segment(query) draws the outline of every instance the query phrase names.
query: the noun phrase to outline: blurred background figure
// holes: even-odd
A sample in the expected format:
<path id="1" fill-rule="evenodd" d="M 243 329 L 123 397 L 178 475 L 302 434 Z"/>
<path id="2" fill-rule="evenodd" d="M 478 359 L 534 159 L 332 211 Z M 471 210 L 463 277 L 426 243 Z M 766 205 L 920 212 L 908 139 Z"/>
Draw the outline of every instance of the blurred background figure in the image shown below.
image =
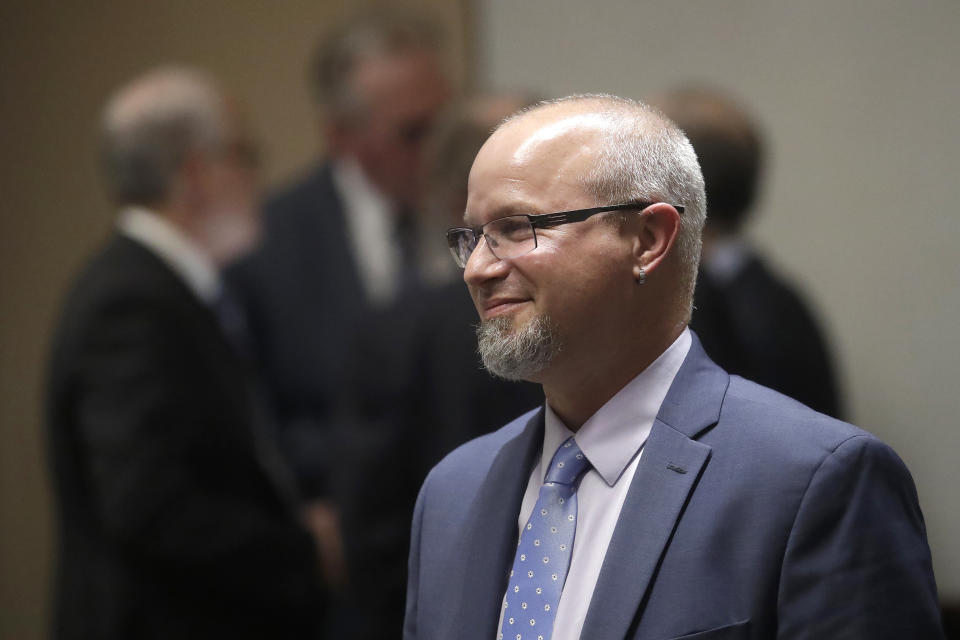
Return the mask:
<path id="1" fill-rule="evenodd" d="M 332 637 L 353 637 L 369 616 L 351 613 L 345 589 L 361 587 L 345 562 L 341 511 L 362 512 L 367 506 L 349 504 L 358 468 L 371 445 L 356 428 L 346 399 L 352 396 L 350 371 L 361 370 L 361 376 L 379 377 L 385 366 L 376 354 L 356 349 L 358 332 L 371 314 L 422 287 L 416 209 L 422 196 L 424 152 L 429 135 L 451 92 L 436 26 L 418 15 L 382 9 L 357 15 L 329 33 L 318 45 L 309 74 L 328 153 L 311 170 L 267 199 L 263 241 L 258 250 L 231 270 L 231 278 L 249 318 L 254 352 L 267 385 L 278 421 L 281 448 L 292 466 L 314 529 L 320 532 L 329 575 L 338 576 L 336 612 L 326 631 Z M 389 324 L 380 338 L 405 346 L 408 337 Z"/>
<path id="2" fill-rule="evenodd" d="M 370 310 L 388 305 L 402 289 L 419 286 L 414 209 L 421 194 L 423 146 L 450 92 L 440 56 L 439 37 L 431 25 L 414 16 L 382 11 L 352 20 L 320 43 L 311 74 L 329 154 L 304 176 L 272 195 L 266 203 L 264 240 L 257 253 L 234 268 L 232 278 L 248 312 L 255 349 L 279 416 L 283 447 L 294 466 L 299 484 L 307 497 L 322 504 L 333 494 L 331 466 L 340 457 L 335 417 L 356 329 Z M 364 364 L 375 371 L 375 361 Z"/>
<path id="3" fill-rule="evenodd" d="M 314 637 L 323 608 L 315 544 L 301 520 L 292 479 L 280 459 L 246 373 L 244 323 L 222 288 L 219 270 L 251 247 L 258 235 L 256 151 L 236 107 L 202 72 L 165 67 L 143 75 L 122 88 L 107 104 L 102 121 L 102 147 L 107 185 L 121 210 L 116 232 L 78 276 L 64 304 L 49 369 L 48 422 L 60 533 L 53 636 L 60 638 L 305 638 Z"/>
<path id="4" fill-rule="evenodd" d="M 835 373 L 835 362 L 815 315 L 796 287 L 776 273 L 750 245 L 743 230 L 752 210 L 763 174 L 765 150 L 759 128 L 743 108 L 721 92 L 703 86 L 676 89 L 653 97 L 651 103 L 660 108 L 686 132 L 698 155 L 706 185 L 708 213 L 691 327 L 696 331 L 709 355 L 723 368 L 781 392 L 833 417 L 841 417 L 842 406 Z"/>
<path id="5" fill-rule="evenodd" d="M 429 470 L 455 447 L 542 403 L 543 395 L 538 385 L 496 379 L 484 370 L 478 357 L 475 330 L 478 314 L 446 245 L 445 229 L 463 223 L 467 178 L 475 156 L 497 122 L 532 101 L 524 96 L 505 95 L 467 99 L 450 106 L 439 120 L 426 148 L 424 169 L 426 178 L 419 225 L 426 286 L 407 292 L 393 304 L 370 315 L 355 340 L 345 396 L 352 426 L 345 457 L 352 461 L 339 481 L 348 491 L 342 502 L 343 528 L 350 576 L 349 601 L 356 612 L 373 607 L 378 616 L 356 616 L 352 637 L 366 640 L 399 637 L 402 629 L 411 520 L 418 491 Z"/>

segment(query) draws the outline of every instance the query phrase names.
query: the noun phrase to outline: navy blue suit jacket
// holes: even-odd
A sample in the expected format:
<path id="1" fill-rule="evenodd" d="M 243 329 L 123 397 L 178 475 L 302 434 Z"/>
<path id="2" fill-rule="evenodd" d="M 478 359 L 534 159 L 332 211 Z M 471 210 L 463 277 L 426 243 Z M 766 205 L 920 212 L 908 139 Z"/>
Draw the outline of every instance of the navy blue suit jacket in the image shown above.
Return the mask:
<path id="1" fill-rule="evenodd" d="M 815 412 L 775 392 L 724 372 L 708 358 L 696 339 L 656 418 L 622 510 L 594 591 L 581 637 L 590 640 L 636 639 L 829 638 L 942 638 L 937 599 L 924 525 L 912 479 L 896 453 L 869 433 Z M 526 414 L 497 431 L 461 446 L 434 468 L 423 485 L 414 514 L 405 633 L 406 640 L 454 638 L 493 640 L 517 538 L 517 517 L 529 475 L 542 446 L 544 416 L 541 410 Z"/>

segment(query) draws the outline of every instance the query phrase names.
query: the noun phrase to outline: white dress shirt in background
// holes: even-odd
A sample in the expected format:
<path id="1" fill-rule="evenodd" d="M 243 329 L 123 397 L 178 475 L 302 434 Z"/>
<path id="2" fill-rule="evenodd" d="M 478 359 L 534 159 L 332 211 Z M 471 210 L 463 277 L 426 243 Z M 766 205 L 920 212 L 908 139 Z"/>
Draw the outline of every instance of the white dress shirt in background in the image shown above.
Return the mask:
<path id="1" fill-rule="evenodd" d="M 396 239 L 396 208 L 385 195 L 370 181 L 356 162 L 347 158 L 336 161 L 332 168 L 332 178 L 344 208 L 344 214 L 351 254 L 354 258 L 368 300 L 376 306 L 388 305 L 397 293 L 402 265 L 401 249 Z"/>

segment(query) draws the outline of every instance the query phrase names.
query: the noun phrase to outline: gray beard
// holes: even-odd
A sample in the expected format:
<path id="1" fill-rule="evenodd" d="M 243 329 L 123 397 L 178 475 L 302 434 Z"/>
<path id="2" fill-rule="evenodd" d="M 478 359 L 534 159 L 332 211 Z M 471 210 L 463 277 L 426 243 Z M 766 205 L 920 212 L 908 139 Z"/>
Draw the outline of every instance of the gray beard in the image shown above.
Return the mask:
<path id="1" fill-rule="evenodd" d="M 511 317 L 501 316 L 481 322 L 476 331 L 478 343 L 478 350 L 485 368 L 493 375 L 509 380 L 528 380 L 546 368 L 560 349 L 558 337 L 548 317 L 537 314 L 534 319 L 516 330 L 511 330 L 512 322 Z"/>

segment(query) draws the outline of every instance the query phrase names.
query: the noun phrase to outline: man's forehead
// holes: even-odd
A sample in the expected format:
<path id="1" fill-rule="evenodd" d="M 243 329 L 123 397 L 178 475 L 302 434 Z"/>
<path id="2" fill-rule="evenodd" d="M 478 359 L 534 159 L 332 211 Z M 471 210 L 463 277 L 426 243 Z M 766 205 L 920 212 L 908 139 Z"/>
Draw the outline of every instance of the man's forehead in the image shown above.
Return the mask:
<path id="1" fill-rule="evenodd" d="M 562 118 L 530 123 L 527 135 L 518 144 L 513 157 L 514 161 L 520 163 L 537 161 L 558 153 L 584 153 L 594 149 L 599 135 L 608 125 L 601 115 L 596 113 L 577 113 Z"/>
<path id="2" fill-rule="evenodd" d="M 478 155 L 469 179 L 466 221 L 473 224 L 515 213 L 544 213 L 586 198 L 581 177 L 589 170 L 597 147 L 597 129 L 600 124 L 595 114 L 578 113 L 571 116 L 542 118 L 527 117 L 507 123 L 493 135 Z"/>
<path id="3" fill-rule="evenodd" d="M 473 194 L 476 190 L 497 186 L 511 190 L 511 182 L 525 183 L 529 186 L 542 185 L 558 181 L 577 181 L 587 169 L 598 148 L 598 134 L 607 124 L 599 114 L 579 112 L 570 114 L 553 110 L 547 113 L 534 112 L 507 123 L 493 134 L 479 152 L 470 175 L 469 191 Z"/>
<path id="4" fill-rule="evenodd" d="M 501 156 L 498 160 L 517 165 L 524 165 L 552 158 L 556 159 L 558 155 L 581 153 L 595 146 L 594 142 L 600 133 L 609 127 L 609 120 L 600 113 L 580 110 L 572 111 L 557 105 L 526 114 L 502 126 L 491 138 L 491 151 Z"/>

